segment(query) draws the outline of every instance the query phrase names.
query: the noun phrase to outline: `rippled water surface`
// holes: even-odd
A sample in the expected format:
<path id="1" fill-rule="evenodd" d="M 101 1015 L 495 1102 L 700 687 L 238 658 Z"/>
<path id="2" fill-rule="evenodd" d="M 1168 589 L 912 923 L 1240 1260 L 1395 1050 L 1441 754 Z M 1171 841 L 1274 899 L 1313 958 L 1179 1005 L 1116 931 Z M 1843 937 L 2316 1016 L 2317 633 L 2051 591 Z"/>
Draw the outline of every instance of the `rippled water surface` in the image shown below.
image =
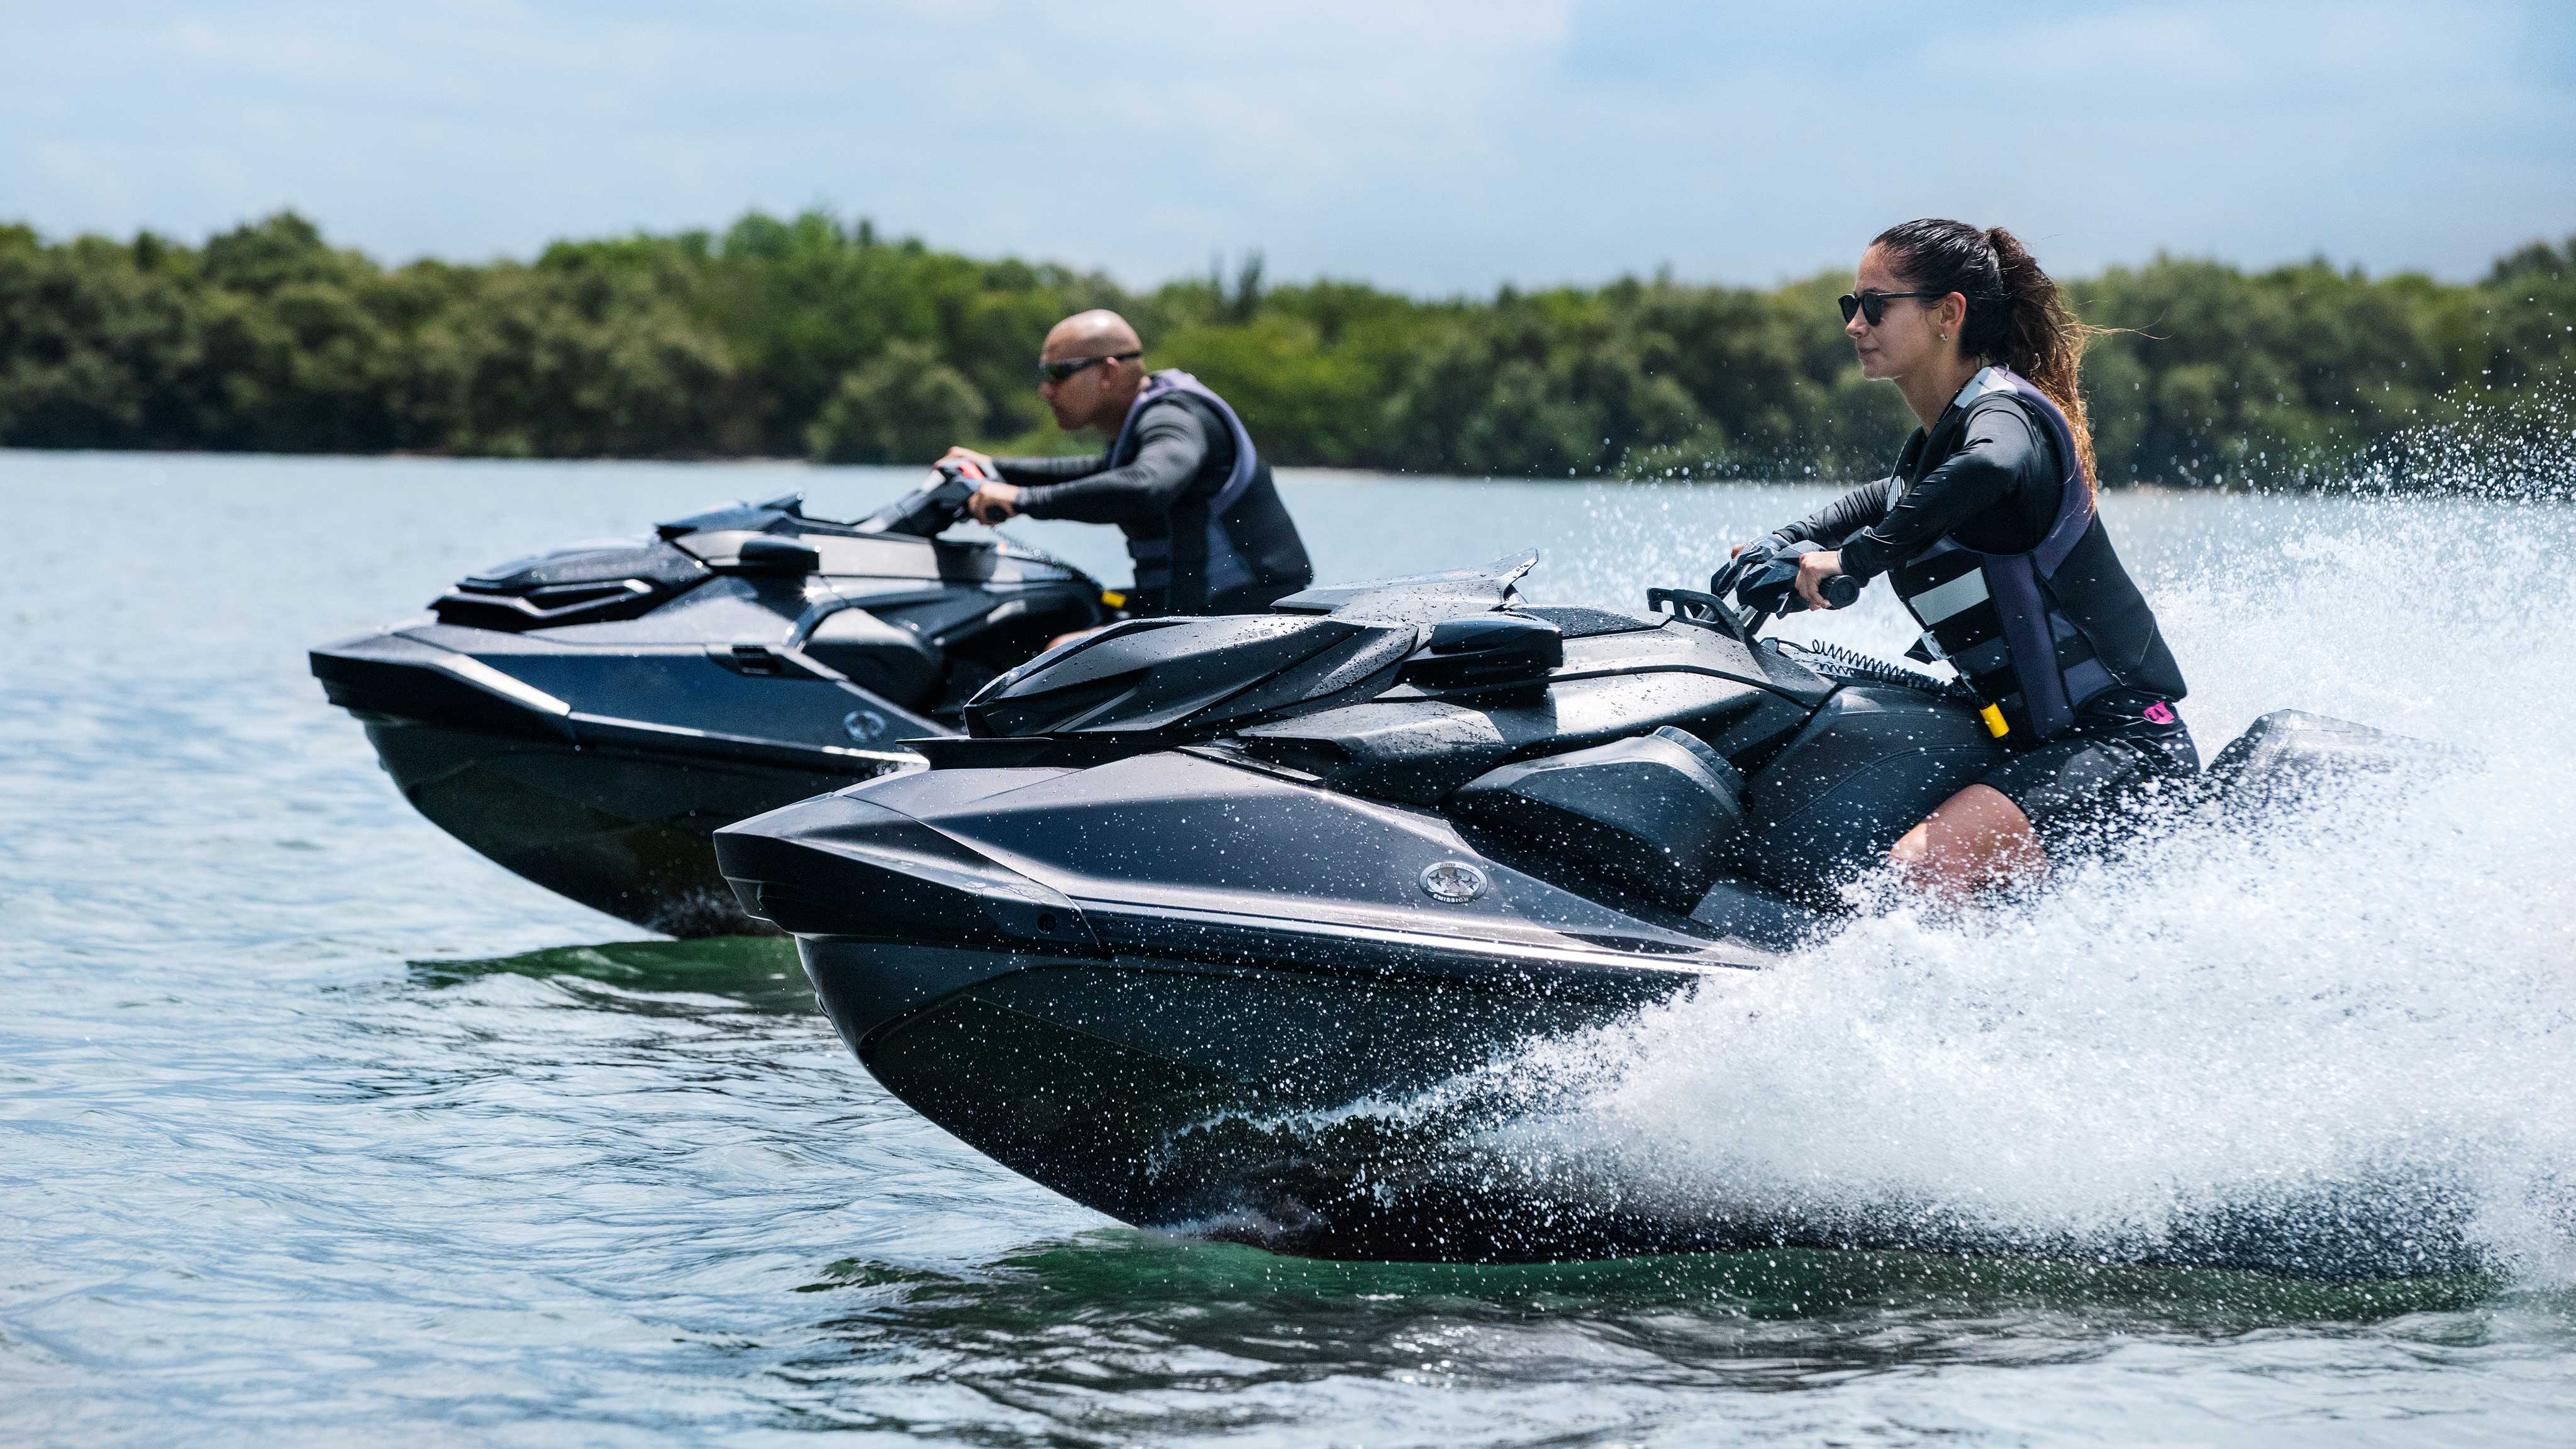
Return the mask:
<path id="1" fill-rule="evenodd" d="M 1965 920 L 1875 919 L 1770 975 L 1501 1067 L 1529 1100 L 1495 1142 L 1626 1190 L 1845 1213 L 1922 1210 L 1986 1243 L 2075 1245 L 2057 1260 L 1813 1252 L 1496 1269 L 1319 1264 L 1125 1230 L 989 1164 L 876 1089 L 812 1007 L 790 950 L 769 941 L 653 942 L 513 878 L 414 817 L 304 671 L 303 648 L 406 614 L 467 569 L 723 500 L 805 487 L 821 511 L 857 511 L 909 479 L 865 470 L 0 455 L 13 532 L 0 640 L 0 1436 L 15 1442 L 751 1442 L 825 1431 L 983 1443 L 1685 1444 L 1735 1436 L 1805 1442 L 2533 1443 L 2576 1438 L 2576 880 L 2565 723 L 2576 714 L 2576 530 L 2563 512 L 2490 504 L 2117 496 L 2110 515 L 2196 686 L 2188 714 L 2209 749 L 2266 709 L 2297 704 L 2479 750 L 2442 788 L 2361 800 L 2255 835 L 2194 821 L 2021 907 Z M 1821 491 L 1476 484 L 1308 474 L 1283 481 L 1326 576 L 1351 579 L 1545 548 L 1537 598 L 1632 606 L 1645 584 L 1702 579 L 1720 544 L 1798 512 Z M 2217 1200 L 2383 1232 L 2430 1191 L 2478 1272 L 2340 1285 L 2102 1263 Z M 1119 577 L 1106 531 L 1023 525 L 1014 531 Z M 1832 621 L 1837 638 L 1886 649 L 1903 634 L 1883 600 Z"/>

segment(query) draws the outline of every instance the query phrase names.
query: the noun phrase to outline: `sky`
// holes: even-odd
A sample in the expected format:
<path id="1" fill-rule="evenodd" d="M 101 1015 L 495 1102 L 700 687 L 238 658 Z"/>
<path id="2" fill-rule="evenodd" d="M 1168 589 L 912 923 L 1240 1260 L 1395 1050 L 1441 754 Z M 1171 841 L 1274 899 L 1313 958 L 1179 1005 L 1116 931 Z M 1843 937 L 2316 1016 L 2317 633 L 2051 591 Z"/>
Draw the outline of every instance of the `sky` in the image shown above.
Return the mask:
<path id="1" fill-rule="evenodd" d="M 1682 279 L 1764 284 L 1850 264 L 1870 234 L 1915 215 L 2011 226 L 2053 271 L 2080 273 L 2171 252 L 2263 266 L 2309 258 L 2465 279 L 2524 241 L 2576 235 L 2576 1 L 1905 4 L 1860 0 L 1735 5 L 1661 0 L 1344 0 L 1227 4 L 851 0 L 337 3 L 0 0 L 0 213 L 50 237 L 149 228 L 190 240 L 286 206 L 383 259 L 529 257 L 551 239 L 725 225 L 745 211 L 824 207 L 951 250 L 1054 260 L 1146 285 L 1261 250 L 1274 280 L 1330 274 L 1433 295 L 1606 279 L 1668 267 Z"/>

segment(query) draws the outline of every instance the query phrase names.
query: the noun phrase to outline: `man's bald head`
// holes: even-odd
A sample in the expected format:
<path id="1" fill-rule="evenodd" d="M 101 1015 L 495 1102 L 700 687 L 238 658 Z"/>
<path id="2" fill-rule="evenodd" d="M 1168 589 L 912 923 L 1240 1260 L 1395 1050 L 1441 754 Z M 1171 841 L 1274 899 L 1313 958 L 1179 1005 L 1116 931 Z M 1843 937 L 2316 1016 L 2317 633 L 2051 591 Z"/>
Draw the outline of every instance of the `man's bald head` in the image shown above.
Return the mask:
<path id="1" fill-rule="evenodd" d="M 1064 318 L 1049 331 L 1042 346 L 1041 361 L 1057 362 L 1089 357 L 1108 357 L 1142 350 L 1142 343 L 1133 327 L 1120 314 L 1104 309 L 1092 309 Z"/>
<path id="2" fill-rule="evenodd" d="M 1146 382 L 1141 360 L 1142 343 L 1132 326 L 1114 311 L 1096 309 L 1072 315 L 1055 325 L 1046 336 L 1040 356 L 1043 364 L 1067 364 L 1090 359 L 1109 359 L 1042 383 L 1039 391 L 1061 427 L 1069 431 L 1089 427 L 1114 434 Z"/>

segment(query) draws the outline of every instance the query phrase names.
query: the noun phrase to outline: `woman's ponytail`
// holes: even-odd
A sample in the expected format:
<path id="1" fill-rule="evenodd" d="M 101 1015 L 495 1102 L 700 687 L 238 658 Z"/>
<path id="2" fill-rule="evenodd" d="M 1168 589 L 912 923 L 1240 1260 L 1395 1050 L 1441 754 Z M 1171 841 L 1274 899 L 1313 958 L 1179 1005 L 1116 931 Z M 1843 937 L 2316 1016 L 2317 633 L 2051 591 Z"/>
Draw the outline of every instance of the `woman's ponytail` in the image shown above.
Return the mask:
<path id="1" fill-rule="evenodd" d="M 2015 236 L 2001 227 L 1979 230 L 1957 221 L 1924 219 L 1893 226 L 1874 240 L 1913 290 L 1962 294 L 1969 304 L 1961 340 L 1964 353 L 2002 365 L 2028 379 L 2055 402 L 2067 419 L 2088 485 L 2095 478 L 2095 458 L 2079 376 L 2082 355 L 2093 331 L 2076 317 L 2057 286 Z"/>

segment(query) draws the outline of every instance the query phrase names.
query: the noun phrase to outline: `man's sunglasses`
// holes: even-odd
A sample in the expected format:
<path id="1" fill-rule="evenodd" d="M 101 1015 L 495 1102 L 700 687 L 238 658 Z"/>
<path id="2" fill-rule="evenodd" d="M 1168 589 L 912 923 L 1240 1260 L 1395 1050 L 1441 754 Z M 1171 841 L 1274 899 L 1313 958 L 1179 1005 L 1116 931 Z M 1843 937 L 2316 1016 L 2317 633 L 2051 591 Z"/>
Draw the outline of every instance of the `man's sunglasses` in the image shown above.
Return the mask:
<path id="1" fill-rule="evenodd" d="M 1043 380 L 1059 383 L 1092 366 L 1104 362 L 1124 360 L 1140 357 L 1142 352 L 1132 351 L 1118 354 L 1072 359 L 1055 362 L 1040 362 L 1037 369 Z"/>
<path id="2" fill-rule="evenodd" d="M 1865 291 L 1857 294 L 1845 294 L 1837 298 L 1843 320 L 1848 324 L 1857 313 L 1865 317 L 1868 325 L 1875 327 L 1882 321 L 1886 302 L 1898 299 L 1932 299 L 1947 296 L 1947 292 L 1941 293 L 1918 291 L 1885 293 L 1874 291 Z"/>

